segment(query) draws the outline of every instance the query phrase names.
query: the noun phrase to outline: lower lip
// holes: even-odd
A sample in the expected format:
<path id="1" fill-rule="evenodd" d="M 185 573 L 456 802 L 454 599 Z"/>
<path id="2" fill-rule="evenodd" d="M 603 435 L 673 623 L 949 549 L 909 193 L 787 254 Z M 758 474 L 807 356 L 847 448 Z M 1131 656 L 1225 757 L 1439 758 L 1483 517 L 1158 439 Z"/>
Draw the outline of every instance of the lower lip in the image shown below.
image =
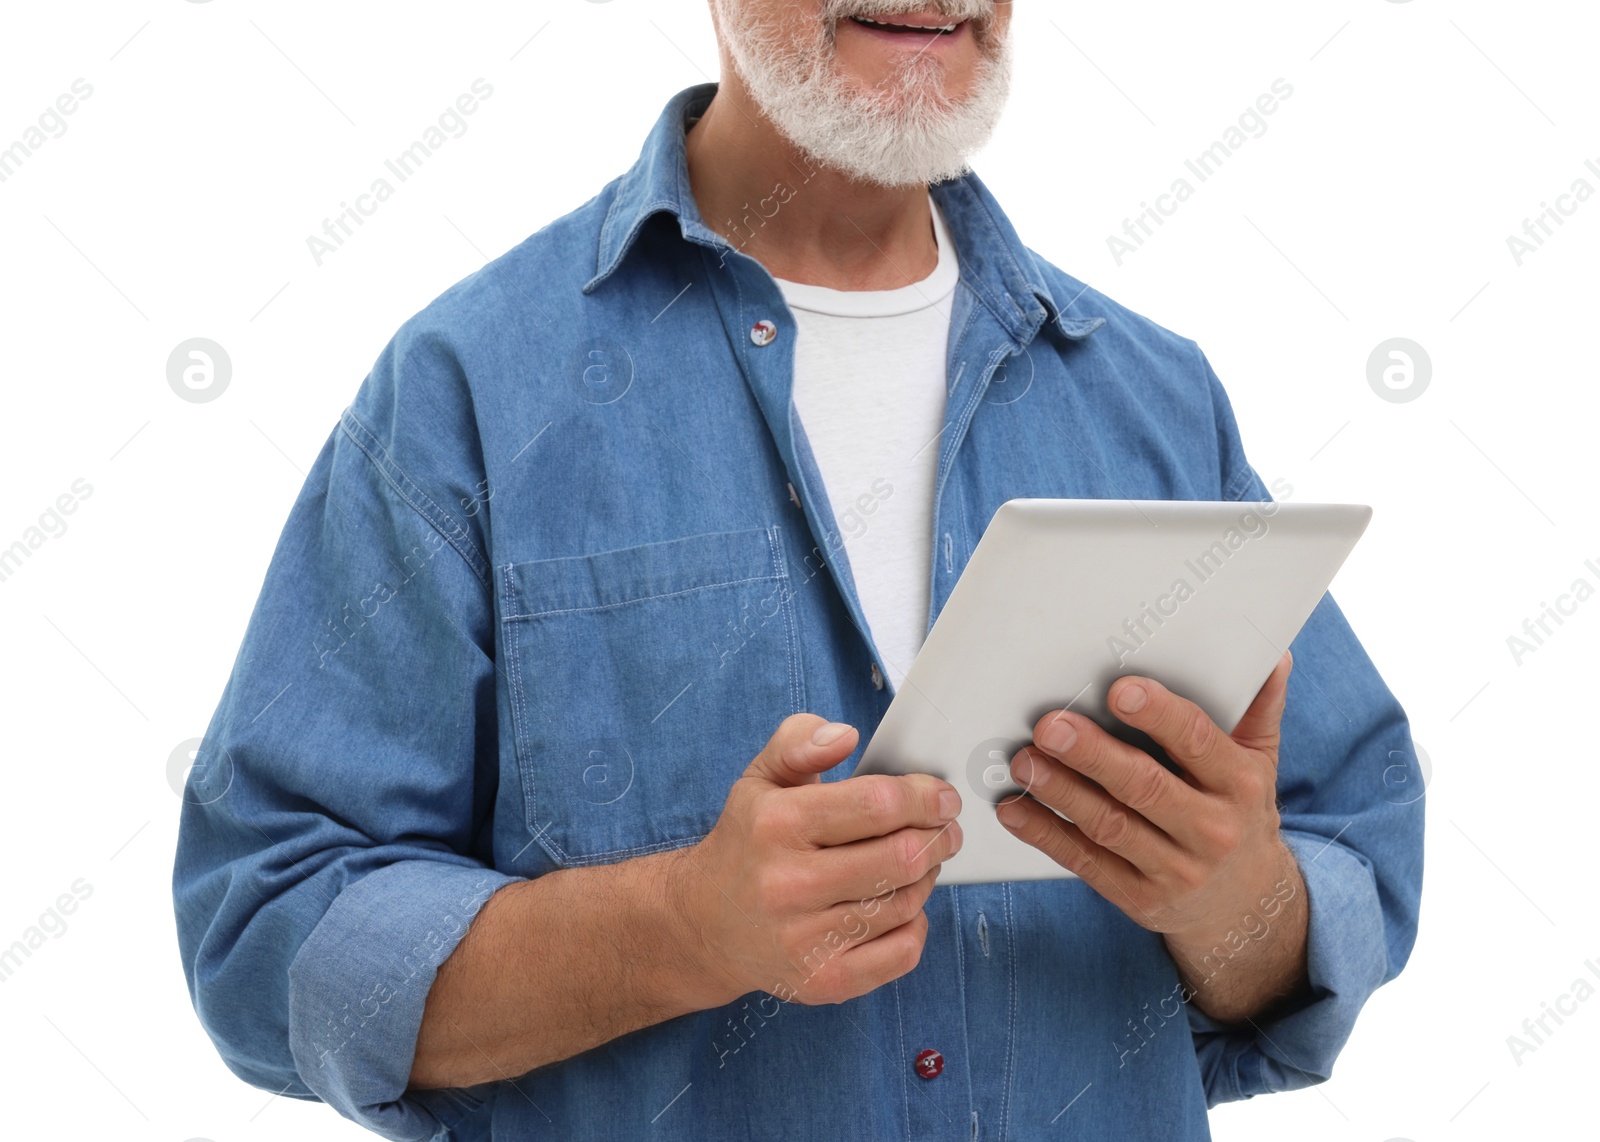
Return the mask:
<path id="1" fill-rule="evenodd" d="M 947 34 L 933 33 L 911 33 L 893 32 L 859 23 L 853 19 L 846 18 L 841 23 L 878 41 L 899 47 L 920 51 L 947 48 L 961 41 L 968 33 L 969 21 L 964 21 L 958 24 L 953 32 Z"/>

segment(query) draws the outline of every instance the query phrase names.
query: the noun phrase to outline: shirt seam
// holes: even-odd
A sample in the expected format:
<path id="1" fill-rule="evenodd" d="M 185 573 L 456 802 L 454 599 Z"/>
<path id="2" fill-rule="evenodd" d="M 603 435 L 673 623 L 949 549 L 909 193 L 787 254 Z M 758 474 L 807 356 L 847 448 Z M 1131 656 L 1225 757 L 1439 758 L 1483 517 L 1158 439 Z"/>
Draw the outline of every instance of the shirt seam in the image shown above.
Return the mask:
<path id="1" fill-rule="evenodd" d="M 1231 480 L 1227 481 L 1227 488 L 1222 490 L 1222 499 L 1230 499 L 1230 501 L 1238 501 L 1238 497 L 1243 496 L 1246 488 L 1250 488 L 1250 478 L 1253 474 L 1250 465 L 1246 464 Z"/>
<path id="2" fill-rule="evenodd" d="M 892 984 L 895 1002 L 896 1016 L 899 1033 L 899 1057 L 904 1058 L 907 1053 L 904 1025 L 903 1007 L 901 999 L 901 981 L 898 977 Z M 908 1076 L 902 1073 L 901 1079 L 903 1106 L 903 1118 L 906 1142 L 912 1142 L 909 1096 L 910 1085 Z"/>
<path id="3" fill-rule="evenodd" d="M 341 416 L 341 428 L 402 500 L 450 544 L 485 588 L 490 586 L 488 562 L 467 534 L 466 530 L 433 501 L 405 472 L 382 445 L 375 434 L 359 420 L 352 409 L 347 408 Z"/>
<path id="4" fill-rule="evenodd" d="M 949 403 L 964 374 L 965 367 L 964 350 L 968 337 L 976 322 L 976 308 L 969 309 L 959 332 L 955 326 L 956 302 L 952 302 L 949 328 L 946 335 L 947 343 L 945 374 L 948 382 L 948 365 L 951 360 L 960 361 L 955 383 L 946 388 L 947 416 Z M 935 543 L 938 543 L 939 510 L 942 505 L 942 491 L 953 468 L 953 462 L 947 465 L 944 458 L 945 442 L 941 441 L 933 482 L 933 519 L 935 530 Z M 935 596 L 933 583 L 930 579 L 930 616 L 927 622 L 931 630 L 932 620 L 932 603 Z M 958 289 L 964 285 L 976 300 L 977 295 L 968 282 L 958 281 Z M 949 347 L 953 337 L 953 349 Z"/>
<path id="5" fill-rule="evenodd" d="M 1255 473 L 1248 463 L 1231 479 L 1224 492 L 1224 499 L 1238 502 L 1248 488 Z"/>
<path id="6" fill-rule="evenodd" d="M 1017 354 L 1018 350 L 1013 343 L 998 347 L 986 357 L 984 367 L 972 389 L 965 398 L 956 418 L 950 425 L 949 439 L 942 443 L 940 465 L 947 477 L 953 466 L 954 454 L 965 439 L 965 431 L 981 400 L 985 389 L 1001 362 Z M 946 452 L 950 461 L 946 463 Z"/>
<path id="7" fill-rule="evenodd" d="M 1016 949 L 1015 943 L 1016 923 L 1012 913 L 1011 891 L 1009 882 L 1002 882 L 1003 903 L 1006 922 L 1006 937 L 1008 980 L 1008 1026 L 1004 1076 L 1002 1088 L 998 1141 L 1004 1142 L 1008 1135 L 1009 1123 L 1009 1098 L 1012 1086 L 1016 1050 L 1015 1039 L 1017 1014 Z"/>
<path id="8" fill-rule="evenodd" d="M 961 1014 L 963 1046 L 963 1067 L 967 1082 L 968 1104 L 969 1114 L 975 1110 L 972 1086 L 972 1071 L 973 1067 L 972 1036 L 967 1017 L 969 1002 L 967 998 L 964 942 L 965 938 L 965 927 L 960 902 L 960 886 L 952 885 L 950 889 L 951 912 L 954 929 L 954 940 L 956 960 L 956 980 L 959 993 L 958 1007 Z"/>
<path id="9" fill-rule="evenodd" d="M 1224 501 L 1239 502 L 1252 480 L 1257 475 L 1243 452 L 1243 446 L 1235 425 L 1235 430 L 1231 435 L 1231 442 L 1239 454 L 1242 466 L 1222 488 L 1221 494 Z M 1198 342 L 1191 338 L 1185 338 L 1194 354 L 1202 377 L 1211 369 L 1203 351 Z M 1222 468 L 1229 458 L 1227 451 L 1219 449 L 1219 479 Z M 1213 417 L 1215 422 L 1218 410 L 1213 400 Z M 1221 388 L 1220 377 L 1217 382 Z"/>
<path id="10" fill-rule="evenodd" d="M 1014 297 L 1010 296 L 1008 280 L 1006 295 L 1011 302 L 1013 312 L 1007 315 L 998 304 L 998 299 L 991 301 L 987 289 L 980 290 L 968 283 L 978 299 L 1007 332 L 1013 332 L 1014 341 L 1024 345 L 1033 338 L 1029 330 L 1030 321 Z M 1054 295 L 1047 284 L 1038 278 L 1030 278 L 1006 242 L 998 238 L 993 243 L 993 248 L 1004 256 L 1019 281 L 1027 285 L 1036 304 L 1040 304 L 1033 290 L 1042 289 L 1054 301 Z M 963 179 L 959 183 L 961 190 L 968 198 L 972 207 L 982 211 L 984 217 L 997 236 L 1002 233 L 997 219 L 967 181 Z M 1003 272 L 999 276 L 1005 282 L 1007 277 Z"/>

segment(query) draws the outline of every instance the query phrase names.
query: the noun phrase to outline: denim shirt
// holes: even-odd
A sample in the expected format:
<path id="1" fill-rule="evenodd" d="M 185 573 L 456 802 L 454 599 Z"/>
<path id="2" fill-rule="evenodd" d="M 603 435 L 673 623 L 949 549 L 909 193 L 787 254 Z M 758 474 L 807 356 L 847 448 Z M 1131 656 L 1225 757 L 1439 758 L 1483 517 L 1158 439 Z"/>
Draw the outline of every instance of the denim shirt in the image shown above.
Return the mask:
<path id="1" fill-rule="evenodd" d="M 891 699 L 851 576 L 848 541 L 871 517 L 835 518 L 790 398 L 796 323 L 770 273 L 700 218 L 687 178 L 685 129 L 717 90 L 705 83 L 670 99 L 633 167 L 586 203 L 447 290 L 399 328 L 332 431 L 287 519 L 235 663 L 186 785 L 173 884 L 182 961 L 199 1018 L 232 1072 L 259 1088 L 323 1102 L 388 1139 L 857 1139 L 1208 1138 L 1207 1106 L 1325 1080 L 1367 996 L 1401 970 L 1416 936 L 1422 857 L 1423 802 L 1395 794 L 1413 753 L 1407 718 L 1329 596 L 1295 639 L 1278 779 L 1284 835 L 1303 871 L 1309 902 L 1309 994 L 1269 1022 L 1222 1027 L 1188 1004 L 1165 944 L 1076 879 L 935 887 L 922 960 L 908 975 L 843 1004 L 810 1006 L 757 991 L 727 1006 L 674 1018 L 508 1081 L 448 1091 L 405 1090 L 429 985 L 487 898 L 514 881 L 691 845 L 711 830 L 732 784 L 785 716 L 803 710 L 858 726 L 862 745 L 825 780 L 847 778 Z M 929 626 L 995 509 L 1010 497 L 1271 500 L 1245 455 L 1226 394 L 1199 348 L 1059 271 L 1023 244 L 982 182 L 973 174 L 932 186 L 960 256 L 948 347 L 948 405 L 937 451 Z M 807 188 L 800 168 L 737 222 L 754 228 Z M 1239 920 L 1233 951 L 1271 927 L 1272 901 Z M 915 1069 L 925 1050 L 943 1058 L 935 1078 Z"/>

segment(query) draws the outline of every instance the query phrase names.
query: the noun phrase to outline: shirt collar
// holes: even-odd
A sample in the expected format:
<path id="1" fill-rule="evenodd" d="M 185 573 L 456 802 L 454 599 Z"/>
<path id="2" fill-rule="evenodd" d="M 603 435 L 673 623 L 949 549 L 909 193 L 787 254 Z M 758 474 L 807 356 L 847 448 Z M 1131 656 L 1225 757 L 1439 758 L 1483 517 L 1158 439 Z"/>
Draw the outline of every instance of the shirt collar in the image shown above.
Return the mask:
<path id="1" fill-rule="evenodd" d="M 1034 255 L 1025 247 L 990 192 L 972 172 L 929 188 L 943 211 L 960 261 L 961 277 L 1019 344 L 1024 346 L 1047 320 L 1064 336 L 1080 341 L 1104 323 L 1104 318 L 1065 314 L 1077 297 L 1057 302 Z M 595 274 L 582 289 L 588 295 L 614 273 L 634 243 L 646 220 L 664 210 L 677 217 L 684 238 L 709 247 L 732 249 L 731 243 L 705 225 L 689 185 L 685 137 L 691 120 L 703 113 L 718 89 L 715 82 L 688 87 L 671 98 L 654 124 L 634 165 L 618 179 L 599 233 Z"/>

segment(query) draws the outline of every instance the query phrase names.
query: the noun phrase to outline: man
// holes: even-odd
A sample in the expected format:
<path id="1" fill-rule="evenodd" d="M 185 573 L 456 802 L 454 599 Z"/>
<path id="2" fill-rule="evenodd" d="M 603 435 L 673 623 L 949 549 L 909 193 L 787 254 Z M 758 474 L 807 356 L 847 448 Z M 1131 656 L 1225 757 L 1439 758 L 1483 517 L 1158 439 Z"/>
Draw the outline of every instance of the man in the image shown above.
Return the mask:
<path id="1" fill-rule="evenodd" d="M 1198 348 L 1069 277 L 1026 248 L 965 161 L 991 131 L 1008 88 L 1010 5 L 978 0 L 713 0 L 723 77 L 670 100 L 632 170 L 404 323 L 330 437 L 284 530 L 234 670 L 189 780 L 174 880 L 180 943 L 198 1015 L 234 1073 L 263 1088 L 323 1101 L 387 1138 L 1206 1138 L 1208 1105 L 1325 1080 L 1366 996 L 1401 969 L 1415 938 L 1423 810 L 1385 799 L 1385 772 L 1412 754 L 1407 719 L 1328 597 L 1230 736 L 1153 681 L 1119 680 L 1112 703 L 1164 750 L 1180 776 L 1078 716 L 1052 710 L 1011 765 L 1033 796 L 1002 812 L 1008 826 L 1082 878 L 936 888 L 940 863 L 962 843 L 956 813 L 994 811 L 933 777 L 848 776 L 994 508 L 1012 496 L 1270 500 L 1244 452 L 1225 392 Z"/>

